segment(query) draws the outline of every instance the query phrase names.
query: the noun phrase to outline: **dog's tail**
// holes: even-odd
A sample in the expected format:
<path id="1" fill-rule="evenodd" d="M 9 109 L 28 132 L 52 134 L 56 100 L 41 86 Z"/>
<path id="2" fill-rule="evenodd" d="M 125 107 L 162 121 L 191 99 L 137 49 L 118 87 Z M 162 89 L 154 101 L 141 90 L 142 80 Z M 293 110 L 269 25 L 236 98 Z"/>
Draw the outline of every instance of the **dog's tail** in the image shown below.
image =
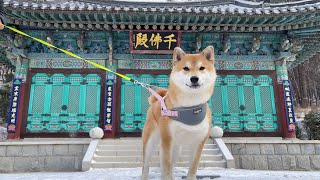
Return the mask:
<path id="1" fill-rule="evenodd" d="M 168 90 L 163 88 L 158 88 L 160 89 L 156 90 L 156 94 L 157 93 L 162 97 L 164 97 L 166 94 Z M 150 105 L 157 101 L 157 98 L 153 95 L 152 94 L 149 98 L 149 103 Z"/>

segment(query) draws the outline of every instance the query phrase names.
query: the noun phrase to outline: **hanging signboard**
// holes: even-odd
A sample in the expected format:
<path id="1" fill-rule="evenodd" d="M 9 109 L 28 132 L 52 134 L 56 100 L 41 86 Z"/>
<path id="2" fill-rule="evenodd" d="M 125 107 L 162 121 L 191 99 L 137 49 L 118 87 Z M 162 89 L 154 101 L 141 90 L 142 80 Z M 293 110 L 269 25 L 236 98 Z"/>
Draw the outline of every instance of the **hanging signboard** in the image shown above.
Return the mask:
<path id="1" fill-rule="evenodd" d="M 106 82 L 106 99 L 105 104 L 106 110 L 104 124 L 104 131 L 107 132 L 112 132 L 112 125 L 114 114 L 114 103 L 113 101 L 114 97 L 113 92 L 114 94 L 114 80 L 111 80 L 107 79 Z"/>
<path id="2" fill-rule="evenodd" d="M 165 54 L 172 53 L 175 47 L 179 47 L 180 45 L 180 32 L 176 31 L 146 31 L 140 30 L 142 31 L 130 31 L 130 49 L 131 53 L 158 54 Z"/>
<path id="3" fill-rule="evenodd" d="M 296 124 L 294 112 L 294 105 L 292 95 L 292 91 L 291 87 L 290 82 L 289 80 L 284 80 L 282 81 L 284 93 L 284 100 L 286 113 L 286 117 L 288 126 L 288 131 L 290 132 L 294 132 L 296 129 Z"/>
<path id="4" fill-rule="evenodd" d="M 7 132 L 13 133 L 11 132 L 16 132 L 16 125 L 18 118 L 18 110 L 20 98 L 21 86 L 22 79 L 18 78 L 14 78 L 13 81 L 11 92 L 10 101 L 10 106 L 8 114 Z"/>

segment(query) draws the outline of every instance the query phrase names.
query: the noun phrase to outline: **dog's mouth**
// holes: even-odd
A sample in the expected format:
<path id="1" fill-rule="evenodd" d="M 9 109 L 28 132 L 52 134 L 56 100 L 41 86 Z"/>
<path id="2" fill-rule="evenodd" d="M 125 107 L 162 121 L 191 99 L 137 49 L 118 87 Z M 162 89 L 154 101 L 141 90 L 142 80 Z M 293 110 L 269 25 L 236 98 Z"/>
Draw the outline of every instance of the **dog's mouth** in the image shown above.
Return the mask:
<path id="1" fill-rule="evenodd" d="M 192 84 L 190 85 L 186 84 L 187 86 L 193 89 L 197 89 L 201 87 L 203 84 L 199 85 L 201 84 Z"/>

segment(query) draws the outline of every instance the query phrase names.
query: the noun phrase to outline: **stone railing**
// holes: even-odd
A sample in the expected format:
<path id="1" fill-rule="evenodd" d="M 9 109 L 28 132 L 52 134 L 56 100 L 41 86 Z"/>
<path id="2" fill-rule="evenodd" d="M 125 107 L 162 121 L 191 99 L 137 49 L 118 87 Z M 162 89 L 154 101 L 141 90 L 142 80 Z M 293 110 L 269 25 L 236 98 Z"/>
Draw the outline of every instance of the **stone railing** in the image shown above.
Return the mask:
<path id="1" fill-rule="evenodd" d="M 243 169 L 273 170 L 320 170 L 320 141 L 296 140 L 286 140 L 271 138 L 248 139 L 238 138 L 223 138 L 226 145 L 232 154 L 235 160 L 235 164 L 236 168 Z"/>
<path id="2" fill-rule="evenodd" d="M 57 171 L 81 171 L 82 161 L 87 149 L 90 142 L 89 138 L 85 139 L 60 139 L 56 140 L 52 139 L 37 139 L 18 141 L 14 141 L 0 142 L 0 173 L 16 172 Z"/>

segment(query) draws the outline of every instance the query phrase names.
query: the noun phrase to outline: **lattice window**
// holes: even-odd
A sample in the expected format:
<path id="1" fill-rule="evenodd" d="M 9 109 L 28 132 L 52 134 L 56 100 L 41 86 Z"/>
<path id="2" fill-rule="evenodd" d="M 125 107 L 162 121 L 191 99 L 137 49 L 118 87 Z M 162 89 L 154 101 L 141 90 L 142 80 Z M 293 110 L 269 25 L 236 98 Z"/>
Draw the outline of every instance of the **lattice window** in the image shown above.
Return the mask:
<path id="1" fill-rule="evenodd" d="M 98 88 L 97 86 L 87 86 L 86 93 L 86 113 L 92 113 L 92 114 L 96 113 L 97 98 Z"/>
<path id="2" fill-rule="evenodd" d="M 239 106 L 238 91 L 238 87 L 234 86 L 229 86 L 227 87 L 228 99 L 228 103 L 229 113 L 238 113 L 239 111 Z"/>
<path id="3" fill-rule="evenodd" d="M 131 85 L 132 86 L 125 86 L 124 89 L 124 93 L 123 95 L 125 100 L 124 105 L 124 111 L 125 113 L 134 114 L 135 112 L 135 107 L 134 109 L 135 101 L 135 95 L 134 97 L 135 91 L 135 87 Z"/>
<path id="4" fill-rule="evenodd" d="M 223 109 L 222 94 L 221 87 L 215 87 L 214 92 L 211 99 L 212 113 L 223 113 Z"/>
<path id="5" fill-rule="evenodd" d="M 229 76 L 225 78 L 226 83 L 231 84 L 236 84 L 238 82 L 238 78 L 236 77 L 231 77 Z"/>
<path id="6" fill-rule="evenodd" d="M 88 83 L 96 83 L 100 81 L 100 77 L 98 76 L 87 76 L 86 79 Z"/>
<path id="7" fill-rule="evenodd" d="M 45 85 L 35 85 L 34 87 L 34 91 L 32 105 L 32 113 L 44 113 L 44 107 L 46 87 Z"/>
<path id="8" fill-rule="evenodd" d="M 53 83 L 60 82 L 62 82 L 60 83 L 64 82 L 65 76 L 61 74 L 56 74 L 52 77 L 52 81 Z"/>
<path id="9" fill-rule="evenodd" d="M 256 106 L 254 92 L 254 87 L 252 86 L 244 86 L 243 88 L 244 94 L 245 110 L 248 113 L 256 113 Z"/>
<path id="10" fill-rule="evenodd" d="M 34 76 L 34 82 L 46 82 L 48 78 L 46 75 L 38 75 Z"/>
<path id="11" fill-rule="evenodd" d="M 50 109 L 51 113 L 60 113 L 61 111 L 62 102 L 63 96 L 63 86 L 61 85 L 53 85 L 52 88 L 51 100 L 51 104 Z"/>
<path id="12" fill-rule="evenodd" d="M 70 113 L 79 113 L 79 108 L 80 92 L 80 86 L 71 85 L 70 87 L 69 85 L 69 92 L 68 107 L 67 111 Z"/>
<path id="13" fill-rule="evenodd" d="M 269 114 L 273 113 L 272 106 L 272 99 L 270 89 L 270 87 L 266 86 L 261 86 L 260 89 L 261 104 L 262 108 L 262 113 L 267 113 L 265 114 L 269 113 Z"/>
<path id="14" fill-rule="evenodd" d="M 254 79 L 251 75 L 250 77 L 244 77 L 242 78 L 242 82 L 246 84 L 253 84 L 254 83 Z"/>
<path id="15" fill-rule="evenodd" d="M 73 76 L 71 77 L 70 78 L 70 83 L 79 83 L 83 81 L 83 78 L 80 76 Z"/>

